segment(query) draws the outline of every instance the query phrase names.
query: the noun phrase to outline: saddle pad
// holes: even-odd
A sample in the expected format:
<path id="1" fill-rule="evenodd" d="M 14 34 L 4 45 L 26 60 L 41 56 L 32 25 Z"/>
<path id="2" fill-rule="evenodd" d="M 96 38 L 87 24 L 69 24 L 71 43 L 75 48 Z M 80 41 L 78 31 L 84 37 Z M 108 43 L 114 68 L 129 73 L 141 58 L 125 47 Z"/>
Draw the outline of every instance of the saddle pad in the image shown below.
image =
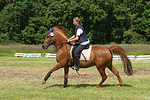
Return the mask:
<path id="1" fill-rule="evenodd" d="M 85 58 L 86 58 L 87 61 L 89 61 L 90 60 L 90 55 L 91 55 L 91 48 L 92 48 L 92 46 L 89 46 L 89 48 L 88 49 L 85 49 L 82 52 L 80 57 L 80 60 L 85 60 Z M 70 55 L 72 59 L 72 49 L 73 49 L 73 46 L 71 47 L 71 50 L 70 50 Z M 84 58 L 84 57 L 86 57 Z M 83 56 L 84 55 L 84 56 Z"/>

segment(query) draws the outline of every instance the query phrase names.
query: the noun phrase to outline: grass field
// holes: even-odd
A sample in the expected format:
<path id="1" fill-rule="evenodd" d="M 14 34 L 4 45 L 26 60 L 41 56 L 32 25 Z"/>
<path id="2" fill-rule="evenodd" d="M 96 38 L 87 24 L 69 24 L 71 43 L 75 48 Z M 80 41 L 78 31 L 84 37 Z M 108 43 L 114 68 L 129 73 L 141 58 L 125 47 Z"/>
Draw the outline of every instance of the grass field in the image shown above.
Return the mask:
<path id="1" fill-rule="evenodd" d="M 3 57 L 1 56 L 6 56 L 13 57 L 14 53 L 25 53 L 23 52 L 28 53 L 42 53 L 42 55 L 43 57 L 46 52 L 50 52 L 55 53 L 54 48 L 54 46 L 50 46 L 47 50 L 43 50 L 41 46 L 43 45 L 33 45 L 17 44 L 12 44 L 10 45 L 0 45 L 0 56 Z M 128 52 L 127 54 L 132 55 L 137 55 L 150 54 L 150 44 L 117 44 L 120 46 Z M 113 46 L 111 45 L 101 45 L 107 47 Z"/>
<path id="2" fill-rule="evenodd" d="M 51 77 L 47 81 L 47 85 L 41 85 L 41 81 L 42 81 L 45 75 L 49 70 L 52 67 L 56 65 L 55 59 L 45 58 L 44 57 L 40 58 L 29 58 L 13 57 L 14 52 L 32 52 L 35 50 L 35 52 L 42 52 L 43 54 L 47 51 L 41 49 L 37 49 L 38 46 L 33 45 L 34 50 L 31 45 L 20 45 L 15 46 L 11 45 L 7 46 L 0 46 L 0 51 L 2 51 L 0 54 L 0 100 L 56 100 L 110 100 L 150 100 L 150 60 L 131 60 L 133 66 L 134 74 L 133 76 L 127 76 L 124 72 L 122 67 L 122 62 L 119 60 L 114 60 L 113 63 L 114 67 L 118 70 L 125 86 L 123 87 L 117 87 L 119 83 L 116 77 L 106 68 L 106 71 L 108 78 L 100 88 L 92 88 L 100 82 L 101 78 L 98 72 L 95 67 L 93 67 L 86 69 L 81 69 L 79 77 L 74 70 L 70 69 L 69 77 L 68 81 L 68 87 L 63 89 L 59 87 L 63 85 L 63 68 L 53 73 Z M 136 47 L 138 51 L 137 50 L 136 55 L 139 51 L 144 52 L 144 50 Z M 125 47 L 130 49 L 127 50 L 132 51 L 130 48 L 132 46 L 122 45 Z M 149 54 L 147 48 L 145 51 Z M 24 49 L 25 46 L 28 49 Z M 133 52 L 128 52 L 131 53 Z"/>
<path id="3" fill-rule="evenodd" d="M 125 75 L 122 68 L 121 67 L 121 62 L 120 60 L 116 61 L 113 62 L 115 67 L 119 70 L 120 74 L 125 85 L 124 87 L 116 87 L 119 83 L 116 77 L 108 70 L 106 70 L 108 77 L 108 79 L 103 83 L 102 87 L 94 89 L 93 87 L 97 85 L 100 82 L 101 78 L 98 73 L 98 72 L 95 67 L 80 70 L 80 76 L 77 75 L 76 72 L 71 69 L 70 70 L 68 87 L 64 89 L 60 89 L 60 86 L 63 85 L 63 69 L 57 70 L 59 71 L 54 72 L 47 82 L 46 86 L 40 84 L 43 79 L 43 78 L 50 68 L 56 64 L 55 60 L 53 59 L 41 58 L 23 58 L 17 57 L 19 58 L 11 57 L 1 57 L 0 60 L 0 99 L 13 100 L 27 99 L 38 100 L 48 100 L 46 99 L 52 100 L 57 99 L 61 100 L 68 99 L 77 100 L 75 99 L 82 100 L 99 100 L 106 99 L 129 100 L 133 99 L 140 100 L 149 100 L 150 98 L 150 84 L 149 86 L 150 80 L 149 81 L 150 73 L 150 66 L 149 68 L 150 63 L 149 60 L 140 61 L 132 60 L 132 63 L 134 71 L 134 75 L 129 77 L 130 76 Z"/>

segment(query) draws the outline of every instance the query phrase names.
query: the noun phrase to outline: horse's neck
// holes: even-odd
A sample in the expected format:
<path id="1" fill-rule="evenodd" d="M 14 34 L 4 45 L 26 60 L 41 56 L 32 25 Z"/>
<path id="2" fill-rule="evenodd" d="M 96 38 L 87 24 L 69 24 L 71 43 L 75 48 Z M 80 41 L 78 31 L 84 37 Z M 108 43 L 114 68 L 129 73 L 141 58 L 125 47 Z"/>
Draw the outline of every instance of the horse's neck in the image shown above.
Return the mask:
<path id="1" fill-rule="evenodd" d="M 67 37 L 65 37 L 61 35 L 59 35 L 57 34 L 55 38 L 55 42 L 56 46 L 55 44 L 57 50 L 58 49 L 61 47 L 61 43 L 62 44 L 66 41 L 67 43 Z M 64 46 L 63 44 L 62 46 Z"/>

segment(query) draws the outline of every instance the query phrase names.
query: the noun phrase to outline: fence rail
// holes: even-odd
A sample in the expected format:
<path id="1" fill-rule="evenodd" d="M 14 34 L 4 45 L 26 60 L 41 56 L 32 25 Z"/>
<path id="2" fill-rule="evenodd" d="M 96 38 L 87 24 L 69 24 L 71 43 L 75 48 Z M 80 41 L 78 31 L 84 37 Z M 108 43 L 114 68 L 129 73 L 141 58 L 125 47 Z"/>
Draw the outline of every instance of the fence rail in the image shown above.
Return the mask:
<path id="1" fill-rule="evenodd" d="M 31 57 L 38 57 L 36 58 L 42 57 L 41 54 L 42 53 L 15 53 L 14 56 L 17 57 L 24 57 L 22 58 L 26 57 L 28 58 Z M 126 56 L 130 59 L 150 59 L 150 55 L 140 55 L 136 56 L 132 55 L 128 55 Z M 45 56 L 47 58 L 56 58 L 56 54 L 48 53 L 46 53 Z M 118 55 L 113 55 L 113 59 L 118 60 L 122 58 Z"/>
<path id="2" fill-rule="evenodd" d="M 138 55 L 140 56 L 136 56 L 136 59 L 150 59 L 150 55 Z"/>
<path id="3" fill-rule="evenodd" d="M 33 57 L 38 57 L 36 58 L 42 57 L 41 54 L 42 53 L 15 53 L 14 56 L 17 57 L 24 57 L 22 58 L 28 57 L 26 58 Z"/>
<path id="4" fill-rule="evenodd" d="M 56 58 L 56 54 L 46 53 L 45 57 L 48 58 L 54 58 L 52 57 Z"/>
<path id="5" fill-rule="evenodd" d="M 113 55 L 113 59 L 117 59 L 115 60 L 120 59 L 122 58 L 118 55 Z M 130 59 L 135 59 L 135 56 L 133 55 L 128 55 L 126 56 Z"/>

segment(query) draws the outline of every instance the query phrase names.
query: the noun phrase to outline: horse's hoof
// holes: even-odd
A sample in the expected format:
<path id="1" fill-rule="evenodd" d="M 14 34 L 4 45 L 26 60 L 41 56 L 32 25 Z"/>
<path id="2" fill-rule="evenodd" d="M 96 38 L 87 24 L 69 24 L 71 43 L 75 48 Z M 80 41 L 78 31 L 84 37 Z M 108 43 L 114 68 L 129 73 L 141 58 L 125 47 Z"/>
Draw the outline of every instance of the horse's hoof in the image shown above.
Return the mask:
<path id="1" fill-rule="evenodd" d="M 93 87 L 95 88 L 99 88 L 101 86 L 96 85 L 98 86 Z"/>
<path id="2" fill-rule="evenodd" d="M 46 84 L 46 81 L 44 79 L 41 84 L 42 85 Z"/>
<path id="3" fill-rule="evenodd" d="M 66 87 L 62 86 L 60 88 L 62 89 Z"/>
<path id="4" fill-rule="evenodd" d="M 124 84 L 120 84 L 120 85 L 117 86 L 119 87 L 124 86 Z"/>

